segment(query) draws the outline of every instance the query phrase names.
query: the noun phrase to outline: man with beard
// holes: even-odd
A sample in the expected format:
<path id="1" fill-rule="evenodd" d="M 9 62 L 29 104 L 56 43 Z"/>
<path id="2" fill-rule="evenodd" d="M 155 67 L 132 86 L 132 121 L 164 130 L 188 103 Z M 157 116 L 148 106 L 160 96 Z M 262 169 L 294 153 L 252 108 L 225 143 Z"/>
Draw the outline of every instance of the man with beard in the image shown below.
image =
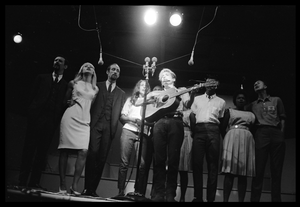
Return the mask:
<path id="1" fill-rule="evenodd" d="M 106 81 L 96 83 L 99 90 L 96 98 L 94 103 L 91 108 L 90 139 L 89 148 L 86 162 L 85 171 L 85 184 L 83 192 L 81 194 L 84 196 L 99 197 L 96 193 L 97 188 L 102 176 L 103 171 L 112 141 L 115 136 L 118 126 L 120 122 L 121 111 L 126 99 L 125 92 L 116 85 L 116 82 L 120 75 L 120 68 L 116 62 L 107 67 L 106 73 L 108 77 Z"/>
<path id="2" fill-rule="evenodd" d="M 28 110 L 27 128 L 23 151 L 19 179 L 19 188 L 27 187 L 46 190 L 40 186 L 40 180 L 42 173 L 46 165 L 47 153 L 56 129 L 58 126 L 65 108 L 63 101 L 66 93 L 67 83 L 63 78 L 63 74 L 68 65 L 66 58 L 62 56 L 58 56 L 54 59 L 53 66 L 53 72 L 48 74 L 41 74 L 37 76 L 32 87 L 30 98 L 30 104 Z M 30 183 L 27 184 L 28 178 Z"/>

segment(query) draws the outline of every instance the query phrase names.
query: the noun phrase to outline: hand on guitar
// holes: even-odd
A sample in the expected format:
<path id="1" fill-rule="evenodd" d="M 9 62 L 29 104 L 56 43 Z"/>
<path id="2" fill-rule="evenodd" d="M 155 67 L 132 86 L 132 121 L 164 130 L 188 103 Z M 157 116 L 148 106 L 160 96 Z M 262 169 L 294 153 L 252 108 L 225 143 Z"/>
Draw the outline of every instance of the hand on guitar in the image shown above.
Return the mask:
<path id="1" fill-rule="evenodd" d="M 200 86 L 198 84 L 194 84 L 193 88 L 195 89 L 192 89 L 190 93 L 193 94 L 194 94 L 198 93 L 201 87 L 197 87 Z"/>

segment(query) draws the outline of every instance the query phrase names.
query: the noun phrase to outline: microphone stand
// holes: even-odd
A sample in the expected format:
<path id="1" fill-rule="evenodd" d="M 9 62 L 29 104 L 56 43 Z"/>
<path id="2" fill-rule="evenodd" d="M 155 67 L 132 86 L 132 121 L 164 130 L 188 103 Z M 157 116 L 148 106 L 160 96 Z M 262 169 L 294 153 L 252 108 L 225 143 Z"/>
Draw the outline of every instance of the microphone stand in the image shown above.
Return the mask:
<path id="1" fill-rule="evenodd" d="M 147 94 L 144 95 L 144 100 L 142 106 L 142 116 L 140 129 L 139 136 L 140 143 L 139 144 L 139 148 L 137 166 L 136 178 L 135 182 L 142 182 L 140 181 L 139 180 L 139 171 L 142 153 L 143 139 L 144 133 L 145 119 L 145 115 L 147 103 Z M 132 198 L 130 199 L 132 200 L 142 202 L 152 202 L 152 200 L 147 198 L 146 197 L 137 195 L 133 192 L 133 193 L 126 194 L 125 198 L 126 197 Z M 143 66 L 143 70 L 145 70 L 145 73 L 146 87 L 148 86 L 149 78 L 149 71 L 151 71 L 153 76 L 154 73 L 156 68 L 155 64 L 152 64 L 150 68 L 148 65 L 148 64 Z M 147 91 L 147 87 L 146 90 L 144 91 Z"/>

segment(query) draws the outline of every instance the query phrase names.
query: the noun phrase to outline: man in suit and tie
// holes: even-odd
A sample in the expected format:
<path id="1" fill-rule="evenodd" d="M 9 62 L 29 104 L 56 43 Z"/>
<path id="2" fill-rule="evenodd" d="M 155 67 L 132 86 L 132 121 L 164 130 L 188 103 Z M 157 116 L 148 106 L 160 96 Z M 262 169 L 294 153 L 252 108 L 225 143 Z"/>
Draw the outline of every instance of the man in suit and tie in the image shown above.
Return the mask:
<path id="1" fill-rule="evenodd" d="M 89 149 L 85 169 L 85 185 L 83 190 L 82 195 L 86 196 L 99 197 L 96 192 L 97 188 L 102 176 L 103 171 L 113 138 L 115 137 L 117 129 L 119 124 L 121 124 L 120 119 L 122 109 L 126 99 L 125 92 L 116 85 L 116 82 L 120 75 L 120 68 L 117 63 L 112 63 L 114 64 L 109 65 L 106 71 L 108 77 L 106 81 L 96 83 L 99 89 L 99 91 L 96 98 L 94 103 L 91 108 L 90 138 Z"/>
<path id="2" fill-rule="evenodd" d="M 64 99 L 67 87 L 67 83 L 63 78 L 63 74 L 68 65 L 66 58 L 62 56 L 58 56 L 54 58 L 53 67 L 53 72 L 48 74 L 39 74 L 36 78 L 33 84 L 30 96 L 30 104 L 28 110 L 27 128 L 23 151 L 19 179 L 19 187 L 27 187 L 41 189 L 45 190 L 46 189 L 40 186 L 40 179 L 47 162 L 47 153 L 57 126 L 58 127 L 60 120 L 65 108 L 64 105 Z M 28 186 L 27 184 L 28 178 L 29 179 Z"/>

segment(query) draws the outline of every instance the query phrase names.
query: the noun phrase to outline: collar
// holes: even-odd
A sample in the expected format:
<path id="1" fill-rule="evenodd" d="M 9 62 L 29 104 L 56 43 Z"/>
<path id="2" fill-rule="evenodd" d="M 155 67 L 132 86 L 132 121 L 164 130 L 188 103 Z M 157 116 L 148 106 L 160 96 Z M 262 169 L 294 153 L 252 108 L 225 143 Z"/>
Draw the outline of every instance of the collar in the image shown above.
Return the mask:
<path id="1" fill-rule="evenodd" d="M 205 93 L 205 95 L 208 99 L 212 99 L 216 97 L 216 94 L 210 95 L 209 97 L 209 95 Z"/>
<path id="2" fill-rule="evenodd" d="M 60 74 L 59 76 L 58 74 L 58 81 L 60 81 L 62 79 L 63 75 L 64 74 Z M 53 80 L 55 80 L 56 76 L 55 77 L 55 72 L 53 72 L 52 75 Z"/>
<path id="3" fill-rule="evenodd" d="M 106 81 L 106 85 L 108 89 L 109 85 L 111 82 L 110 83 L 107 79 Z M 112 83 L 112 88 L 114 88 L 116 84 L 116 82 Z"/>
<path id="4" fill-rule="evenodd" d="M 262 99 L 263 98 L 258 98 L 257 101 L 257 103 L 262 102 L 270 101 L 271 98 L 269 94 L 266 98 Z"/>

